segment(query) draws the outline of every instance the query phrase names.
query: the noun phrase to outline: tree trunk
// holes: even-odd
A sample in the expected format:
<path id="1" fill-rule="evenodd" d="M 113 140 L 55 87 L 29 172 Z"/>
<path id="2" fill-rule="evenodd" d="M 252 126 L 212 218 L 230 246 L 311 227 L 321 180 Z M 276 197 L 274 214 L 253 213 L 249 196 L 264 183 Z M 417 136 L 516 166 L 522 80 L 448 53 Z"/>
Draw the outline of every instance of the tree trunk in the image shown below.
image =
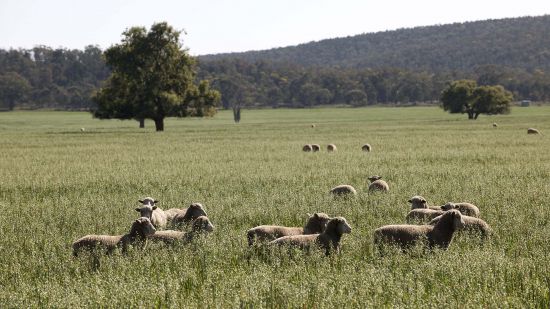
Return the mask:
<path id="1" fill-rule="evenodd" d="M 138 119 L 139 123 L 139 128 L 144 128 L 145 126 L 145 120 L 143 119 Z"/>
<path id="2" fill-rule="evenodd" d="M 158 119 L 154 119 L 156 131 L 164 131 L 164 118 L 156 118 Z"/>

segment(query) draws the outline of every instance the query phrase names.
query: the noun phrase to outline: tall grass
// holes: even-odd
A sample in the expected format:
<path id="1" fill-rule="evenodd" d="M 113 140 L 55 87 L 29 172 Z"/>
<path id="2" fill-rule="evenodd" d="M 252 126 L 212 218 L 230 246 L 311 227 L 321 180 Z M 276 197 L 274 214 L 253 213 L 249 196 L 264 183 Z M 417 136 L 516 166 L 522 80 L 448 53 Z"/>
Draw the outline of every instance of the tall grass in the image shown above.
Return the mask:
<path id="1" fill-rule="evenodd" d="M 486 117 L 471 122 L 461 115 L 449 115 L 436 108 L 390 108 L 287 110 L 243 110 L 241 123 L 235 125 L 231 111 L 223 111 L 211 119 L 168 119 L 165 132 L 156 133 L 152 122 L 146 122 L 146 129 L 138 129 L 137 121 L 98 121 L 83 113 L 45 112 L 0 113 L 0 208 L 0 307 L 206 307 L 311 307 L 322 308 L 349 307 L 548 307 L 550 303 L 550 139 L 546 136 L 527 136 L 526 127 L 536 127 L 544 133 L 550 131 L 550 107 L 515 108 L 510 115 Z M 194 201 L 203 203 L 216 228 L 215 233 L 193 245 L 171 249 L 154 245 L 142 252 L 131 250 L 130 254 L 101 257 L 98 269 L 92 257 L 72 258 L 70 244 L 85 234 L 124 234 L 138 214 L 134 209 L 139 198 L 150 195 L 159 200 L 162 208 L 183 207 Z M 483 218 L 496 230 L 493 238 L 483 246 L 460 234 L 446 251 L 379 256 L 372 248 L 372 230 L 384 224 L 403 223 L 409 207 L 407 200 L 418 193 L 434 205 L 450 201 L 469 201 L 479 206 Z M 320 211 L 346 217 L 354 231 L 344 237 L 341 255 L 325 258 L 320 251 L 309 254 L 277 252 L 258 253 L 247 248 L 245 230 L 259 224 L 303 225 L 307 213 Z M 381 174 L 391 187 L 388 194 L 367 194 L 368 175 Z M 327 190 L 343 183 L 352 185 L 360 192 L 355 199 L 331 199 Z M 301 148 L 304 143 L 337 144 L 338 152 L 303 153 Z M 372 153 L 361 152 L 361 146 L 368 141 L 373 147 Z"/>

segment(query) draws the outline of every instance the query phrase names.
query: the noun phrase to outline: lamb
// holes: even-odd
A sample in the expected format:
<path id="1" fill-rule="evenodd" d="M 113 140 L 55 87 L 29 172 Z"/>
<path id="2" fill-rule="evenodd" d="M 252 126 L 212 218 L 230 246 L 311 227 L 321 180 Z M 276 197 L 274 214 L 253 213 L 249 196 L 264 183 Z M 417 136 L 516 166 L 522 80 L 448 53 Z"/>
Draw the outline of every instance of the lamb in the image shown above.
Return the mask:
<path id="1" fill-rule="evenodd" d="M 313 150 L 312 145 L 308 144 L 307 144 L 303 146 L 302 150 L 305 152 L 311 152 Z"/>
<path id="2" fill-rule="evenodd" d="M 329 144 L 327 147 L 327 151 L 330 152 L 336 151 L 337 149 L 336 145 L 333 144 Z"/>
<path id="3" fill-rule="evenodd" d="M 367 143 L 363 145 L 361 149 L 362 149 L 362 151 L 368 152 L 372 151 L 370 150 L 372 149 L 370 144 Z"/>
<path id="4" fill-rule="evenodd" d="M 186 244 L 192 242 L 195 237 L 209 233 L 214 231 L 214 227 L 210 220 L 205 216 L 200 216 L 194 220 L 192 226 L 192 230 L 188 232 L 183 232 L 174 230 L 170 230 L 158 231 L 148 236 L 148 239 L 155 242 L 162 242 L 166 244 L 172 245 L 178 243 Z"/>
<path id="5" fill-rule="evenodd" d="M 311 145 L 312 147 L 312 151 L 315 152 L 320 151 L 320 145 L 318 144 L 313 144 Z"/>
<path id="6" fill-rule="evenodd" d="M 143 206 L 135 208 L 136 211 L 140 212 L 140 216 L 149 218 L 154 226 L 157 228 L 165 228 L 167 223 L 167 219 L 166 215 L 162 209 L 155 205 L 160 201 L 154 199 L 150 197 L 147 197 L 142 200 L 137 201 L 143 204 L 141 205 Z"/>
<path id="7" fill-rule="evenodd" d="M 455 203 L 449 202 L 442 206 L 441 207 L 442 210 L 447 211 L 452 209 L 456 209 L 458 210 L 464 215 L 472 217 L 479 217 L 480 213 L 479 208 L 474 205 L 470 203 L 462 202 L 464 203 Z"/>
<path id="8" fill-rule="evenodd" d="M 429 250 L 435 247 L 447 249 L 453 238 L 455 231 L 461 228 L 464 224 L 464 218 L 458 210 L 451 210 L 444 213 L 438 222 L 433 225 L 388 225 L 380 227 L 374 231 L 374 244 L 380 248 L 384 243 L 397 244 L 402 250 L 406 250 L 424 239 L 428 240 L 427 243 Z"/>
<path id="9" fill-rule="evenodd" d="M 354 187 L 353 187 L 350 185 L 338 185 L 330 190 L 330 193 L 336 196 L 352 195 L 356 195 L 358 193 L 357 192 Z"/>
<path id="10" fill-rule="evenodd" d="M 128 234 L 115 236 L 107 235 L 87 235 L 77 240 L 72 244 L 73 252 L 73 256 L 77 257 L 81 249 L 85 249 L 91 252 L 99 248 L 101 249 L 105 249 L 107 254 L 111 254 L 116 248 L 121 248 L 124 255 L 127 251 L 127 246 L 138 242 L 142 248 L 146 245 L 147 236 L 156 232 L 155 228 L 152 224 L 149 218 L 141 217 L 133 222 Z"/>
<path id="11" fill-rule="evenodd" d="M 327 256 L 333 252 L 339 253 L 340 249 L 340 242 L 344 233 L 351 233 L 352 229 L 344 217 L 335 217 L 330 220 L 327 225 L 325 231 L 319 234 L 285 236 L 272 241 L 268 244 L 273 245 L 282 245 L 309 250 L 312 246 L 314 244 L 320 248 L 325 250 L 325 255 Z"/>
<path id="12" fill-rule="evenodd" d="M 438 216 L 443 215 L 446 211 L 439 209 L 438 210 L 426 208 L 415 208 L 417 209 L 413 209 L 407 214 L 406 219 L 407 223 L 422 222 L 428 222 L 434 218 Z"/>
<path id="13" fill-rule="evenodd" d="M 488 224 L 483 220 L 475 217 L 467 216 L 462 216 L 464 223 L 461 229 L 466 231 L 478 233 L 484 240 L 492 234 L 492 230 Z M 442 220 L 442 216 L 438 216 L 431 220 L 427 225 L 435 225 Z"/>
<path id="14" fill-rule="evenodd" d="M 248 230 L 247 233 L 248 245 L 252 246 L 256 238 L 259 241 L 270 241 L 285 236 L 308 234 L 314 234 L 323 233 L 330 218 L 326 213 L 315 213 L 312 215 L 307 214 L 309 217 L 304 227 L 290 227 L 266 225 L 258 226 Z"/>
<path id="15" fill-rule="evenodd" d="M 428 206 L 427 203 L 426 199 L 421 196 L 417 195 L 409 199 L 408 202 L 411 203 L 411 210 L 416 209 L 424 209 L 441 210 L 441 206 Z"/>
<path id="16" fill-rule="evenodd" d="M 382 191 L 384 192 L 389 191 L 389 185 L 383 180 L 381 180 L 381 176 L 375 175 L 368 178 L 371 182 L 371 183 L 368 188 L 369 191 Z"/>
<path id="17" fill-rule="evenodd" d="M 207 216 L 204 206 L 200 203 L 192 203 L 187 209 L 183 211 L 179 211 L 172 219 L 172 226 L 175 228 L 181 227 L 186 224 L 201 216 Z"/>
<path id="18" fill-rule="evenodd" d="M 527 134 L 540 134 L 539 130 L 534 128 L 528 128 L 527 130 Z"/>
<path id="19" fill-rule="evenodd" d="M 496 127 L 497 129 L 498 125 L 497 123 L 493 123 L 492 125 L 495 129 Z"/>

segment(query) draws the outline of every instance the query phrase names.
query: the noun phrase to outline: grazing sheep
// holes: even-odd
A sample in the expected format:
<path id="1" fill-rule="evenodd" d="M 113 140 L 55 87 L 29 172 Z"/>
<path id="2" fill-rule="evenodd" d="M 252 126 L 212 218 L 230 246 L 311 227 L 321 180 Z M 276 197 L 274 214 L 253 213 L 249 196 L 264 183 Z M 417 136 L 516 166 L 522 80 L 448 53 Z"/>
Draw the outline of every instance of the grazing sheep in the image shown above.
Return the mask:
<path id="1" fill-rule="evenodd" d="M 445 249 L 449 246 L 456 230 L 461 228 L 464 224 L 464 217 L 456 210 L 450 210 L 442 215 L 440 220 L 435 225 L 388 225 L 380 227 L 374 231 L 374 242 L 379 248 L 385 243 L 395 244 L 404 250 L 411 247 L 426 238 L 429 249 L 436 247 Z"/>
<path id="2" fill-rule="evenodd" d="M 493 123 L 492 125 L 495 129 L 496 128 L 498 127 L 497 123 Z"/>
<path id="3" fill-rule="evenodd" d="M 455 203 L 449 202 L 442 206 L 441 207 L 442 210 L 447 211 L 452 209 L 456 209 L 458 210 L 464 215 L 472 217 L 479 217 L 480 213 L 479 208 L 474 205 L 470 203 Z"/>
<path id="4" fill-rule="evenodd" d="M 371 150 L 372 149 L 370 144 L 367 143 L 363 145 L 361 149 L 362 149 L 362 151 L 366 152 L 370 152 Z"/>
<path id="5" fill-rule="evenodd" d="M 311 127 L 314 128 L 317 126 L 315 124 L 311 124 Z"/>
<path id="6" fill-rule="evenodd" d="M 304 145 L 302 149 L 303 149 L 304 152 L 309 152 L 313 151 L 312 145 L 308 144 L 307 144 L 305 145 Z"/>
<path id="7" fill-rule="evenodd" d="M 420 222 L 424 223 L 428 222 L 434 218 L 441 215 L 445 213 L 445 211 L 440 209 L 436 210 L 427 208 L 415 208 L 417 209 L 413 209 L 407 214 L 406 219 L 407 223 L 411 223 Z"/>
<path id="8" fill-rule="evenodd" d="M 466 231 L 478 233 L 484 240 L 492 234 L 492 230 L 488 224 L 483 220 L 475 217 L 467 216 L 462 216 L 464 223 L 461 229 Z M 442 218 L 442 216 L 438 216 L 431 220 L 428 224 L 431 225 L 436 225 Z"/>
<path id="9" fill-rule="evenodd" d="M 200 216 L 194 220 L 192 226 L 192 230 L 188 232 L 183 232 L 174 230 L 170 230 L 158 231 L 148 236 L 148 239 L 155 242 L 163 242 L 166 244 L 172 244 L 179 243 L 186 244 L 192 241 L 195 237 L 212 232 L 214 229 L 214 227 L 210 220 L 205 216 Z"/>
<path id="10" fill-rule="evenodd" d="M 82 131 L 80 132 L 85 132 L 86 129 L 83 127 L 79 129 Z"/>
<path id="11" fill-rule="evenodd" d="M 534 128 L 528 128 L 527 130 L 527 134 L 540 134 L 539 130 Z"/>
<path id="12" fill-rule="evenodd" d="M 138 242 L 144 247 L 146 243 L 146 236 L 153 234 L 156 230 L 149 218 L 141 217 L 133 222 L 128 234 L 115 236 L 107 235 L 87 235 L 77 240 L 72 244 L 73 252 L 73 256 L 77 258 L 79 251 L 83 248 L 91 252 L 95 250 L 96 248 L 105 249 L 107 254 L 110 254 L 118 247 L 122 249 L 122 253 L 126 253 L 128 245 Z"/>
<path id="13" fill-rule="evenodd" d="M 178 228 L 183 226 L 197 218 L 201 216 L 207 216 L 204 206 L 200 203 L 192 203 L 184 212 L 180 212 L 172 218 L 172 224 L 174 228 Z"/>
<path id="14" fill-rule="evenodd" d="M 338 185 L 330 190 L 330 193 L 336 196 L 352 195 L 356 195 L 358 193 L 357 192 L 354 187 L 353 187 L 350 185 Z"/>
<path id="15" fill-rule="evenodd" d="M 247 231 L 247 237 L 249 246 L 253 245 L 256 238 L 259 241 L 270 241 L 284 236 L 308 234 L 314 234 L 323 233 L 330 218 L 326 213 L 314 213 L 316 214 L 310 215 L 304 227 L 290 227 L 266 225 L 257 226 Z"/>
<path id="16" fill-rule="evenodd" d="M 154 226 L 157 228 L 165 228 L 167 223 L 166 215 L 163 210 L 155 205 L 160 201 L 152 199 L 151 197 L 147 197 L 142 200 L 137 201 L 143 204 L 141 205 L 143 206 L 135 208 L 136 211 L 140 212 L 140 216 L 149 218 Z"/>
<path id="17" fill-rule="evenodd" d="M 339 253 L 340 249 L 340 244 L 341 238 L 344 233 L 351 233 L 352 229 L 344 217 L 335 217 L 330 220 L 327 225 L 325 231 L 319 234 L 285 236 L 272 241 L 268 244 L 273 245 L 284 245 L 293 247 L 297 247 L 301 249 L 309 249 L 314 244 L 325 250 L 325 255 L 329 256 L 332 251 Z"/>
<path id="18" fill-rule="evenodd" d="M 321 148 L 319 144 L 314 144 L 310 145 L 312 146 L 312 151 L 315 152 L 320 151 L 320 147 Z"/>
<path id="19" fill-rule="evenodd" d="M 441 210 L 441 206 L 428 206 L 427 203 L 426 199 L 421 196 L 418 195 L 413 197 L 407 201 L 410 203 L 411 203 L 411 210 L 416 209 L 424 209 Z"/>
<path id="20" fill-rule="evenodd" d="M 327 151 L 330 152 L 337 151 L 337 149 L 336 145 L 332 144 L 329 144 L 327 147 Z"/>
<path id="21" fill-rule="evenodd" d="M 384 192 L 389 191 L 389 185 L 383 180 L 381 180 L 381 176 L 375 175 L 368 178 L 371 182 L 371 183 L 368 188 L 369 191 L 382 191 Z"/>

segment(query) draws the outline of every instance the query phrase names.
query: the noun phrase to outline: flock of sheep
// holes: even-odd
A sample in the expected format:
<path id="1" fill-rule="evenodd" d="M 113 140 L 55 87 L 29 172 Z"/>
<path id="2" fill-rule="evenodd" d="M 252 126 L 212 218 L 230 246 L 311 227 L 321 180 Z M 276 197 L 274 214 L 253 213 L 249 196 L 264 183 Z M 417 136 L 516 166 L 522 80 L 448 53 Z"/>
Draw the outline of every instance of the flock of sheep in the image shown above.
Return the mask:
<path id="1" fill-rule="evenodd" d="M 175 208 L 163 210 L 156 205 L 158 201 L 149 197 L 139 200 L 142 206 L 135 209 L 141 216 L 133 222 L 127 234 L 115 236 L 107 235 L 88 235 L 76 240 L 72 245 L 75 258 L 83 248 L 89 251 L 104 250 L 108 254 L 120 247 L 124 254 L 130 244 L 143 248 L 148 241 L 165 243 L 169 245 L 190 243 L 195 237 L 212 232 L 214 228 L 201 203 L 194 203 L 186 208 Z M 479 208 L 470 203 L 455 203 L 449 202 L 441 206 L 428 206 L 426 200 L 421 196 L 414 196 L 407 202 L 411 203 L 411 209 L 405 218 L 408 224 L 386 225 L 374 230 L 374 244 L 379 248 L 387 244 L 393 244 L 405 250 L 419 243 L 426 245 L 430 249 L 436 247 L 444 249 L 448 248 L 456 231 L 461 230 L 473 231 L 483 239 L 487 238 L 492 231 L 489 225 L 483 220 L 479 218 L 480 214 Z M 309 216 L 304 227 L 288 227 L 273 225 L 263 225 L 252 228 L 247 231 L 248 246 L 252 246 L 257 242 L 267 242 L 271 245 L 281 245 L 306 249 L 317 247 L 323 250 L 326 255 L 339 251 L 342 235 L 353 231 L 344 217 L 330 218 L 326 213 L 315 213 Z M 389 185 L 377 175 L 368 178 L 370 182 L 368 191 L 389 191 Z M 338 185 L 329 192 L 335 196 L 357 195 L 357 191 L 350 185 Z M 306 152 L 316 152 L 321 150 L 320 144 L 307 144 L 301 149 Z M 334 152 L 338 148 L 333 144 L 327 144 L 327 152 Z M 367 153 L 373 149 L 370 144 L 365 144 L 360 148 Z M 537 129 L 529 128 L 527 134 L 541 134 Z M 493 122 L 493 128 L 499 126 Z M 171 229 L 165 229 L 170 224 Z"/>

